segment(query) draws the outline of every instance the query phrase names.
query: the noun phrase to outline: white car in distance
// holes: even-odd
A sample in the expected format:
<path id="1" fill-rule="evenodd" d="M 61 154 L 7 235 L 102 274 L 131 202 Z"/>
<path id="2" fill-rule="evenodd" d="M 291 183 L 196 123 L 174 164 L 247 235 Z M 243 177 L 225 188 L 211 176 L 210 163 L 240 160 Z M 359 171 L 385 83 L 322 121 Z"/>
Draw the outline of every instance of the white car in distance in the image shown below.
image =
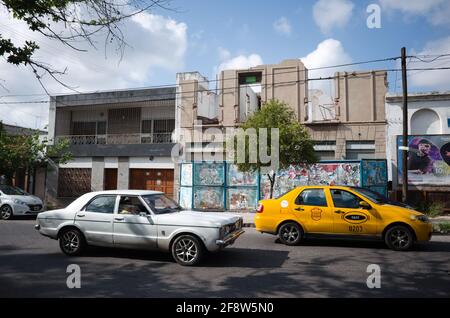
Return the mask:
<path id="1" fill-rule="evenodd" d="M 81 254 L 88 245 L 96 246 L 168 251 L 180 265 L 197 265 L 206 251 L 215 252 L 233 243 L 243 232 L 243 222 L 242 217 L 226 213 L 189 211 L 185 211 L 174 201 L 161 192 L 138 190 L 115 190 L 88 193 L 80 197 L 63 209 L 44 212 L 38 215 L 35 227 L 42 235 L 58 240 L 62 252 L 70 256 Z"/>
<path id="2" fill-rule="evenodd" d="M 11 219 L 14 216 L 18 216 L 35 215 L 42 211 L 43 207 L 43 202 L 39 197 L 32 195 L 15 186 L 4 185 L 0 185 L 0 219 L 7 220 Z"/>

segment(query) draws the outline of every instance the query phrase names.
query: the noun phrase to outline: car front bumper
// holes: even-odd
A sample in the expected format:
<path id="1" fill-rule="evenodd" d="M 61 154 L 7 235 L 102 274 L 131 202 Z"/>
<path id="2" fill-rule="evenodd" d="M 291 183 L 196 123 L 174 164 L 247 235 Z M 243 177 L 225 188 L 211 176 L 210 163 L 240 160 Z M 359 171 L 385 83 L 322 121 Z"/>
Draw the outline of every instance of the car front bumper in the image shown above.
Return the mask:
<path id="1" fill-rule="evenodd" d="M 16 215 L 35 215 L 43 211 L 43 208 L 41 204 L 40 207 L 38 210 L 36 210 L 28 205 L 25 205 L 14 203 L 12 204 L 11 205 L 13 210 L 13 214 Z"/>
<path id="2" fill-rule="evenodd" d="M 237 238 L 245 232 L 244 230 L 240 229 L 240 230 L 233 232 L 223 239 L 216 240 L 216 244 L 219 246 L 224 247 L 233 244 Z"/>

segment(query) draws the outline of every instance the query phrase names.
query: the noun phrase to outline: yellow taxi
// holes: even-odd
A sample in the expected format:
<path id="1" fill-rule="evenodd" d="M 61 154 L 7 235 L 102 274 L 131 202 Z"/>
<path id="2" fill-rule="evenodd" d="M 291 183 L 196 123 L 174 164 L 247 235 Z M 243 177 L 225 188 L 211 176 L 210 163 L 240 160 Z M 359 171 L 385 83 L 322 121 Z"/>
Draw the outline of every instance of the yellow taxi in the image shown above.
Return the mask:
<path id="1" fill-rule="evenodd" d="M 432 231 L 432 225 L 427 216 L 412 209 L 402 203 L 391 201 L 375 192 L 364 188 L 337 186 L 301 186 L 275 199 L 263 200 L 259 201 L 255 221 L 256 231 L 278 235 L 281 242 L 287 245 L 298 245 L 304 237 L 310 234 L 329 235 L 355 238 L 360 237 L 376 237 L 383 240 L 389 248 L 399 251 L 410 250 L 416 241 L 427 241 L 431 239 Z"/>

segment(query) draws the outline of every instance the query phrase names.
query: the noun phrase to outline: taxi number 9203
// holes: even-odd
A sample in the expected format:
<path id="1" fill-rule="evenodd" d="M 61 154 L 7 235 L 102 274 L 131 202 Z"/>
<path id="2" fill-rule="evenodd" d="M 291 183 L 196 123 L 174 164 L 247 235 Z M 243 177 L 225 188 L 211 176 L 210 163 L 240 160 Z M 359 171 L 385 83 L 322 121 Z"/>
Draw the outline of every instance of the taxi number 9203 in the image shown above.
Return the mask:
<path id="1" fill-rule="evenodd" d="M 353 233 L 359 233 L 363 232 L 363 226 L 357 225 L 353 225 L 349 226 L 349 231 Z"/>

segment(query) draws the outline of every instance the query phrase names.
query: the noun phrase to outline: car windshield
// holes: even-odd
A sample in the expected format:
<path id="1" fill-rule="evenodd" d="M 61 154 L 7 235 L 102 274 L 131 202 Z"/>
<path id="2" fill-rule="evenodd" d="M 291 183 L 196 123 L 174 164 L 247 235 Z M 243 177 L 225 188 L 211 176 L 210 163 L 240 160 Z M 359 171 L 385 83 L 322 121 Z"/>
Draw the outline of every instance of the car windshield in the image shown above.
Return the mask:
<path id="1" fill-rule="evenodd" d="M 4 194 L 9 195 L 28 195 L 27 193 L 20 189 L 21 188 L 5 185 L 0 185 L 0 189 Z"/>
<path id="2" fill-rule="evenodd" d="M 182 210 L 182 207 L 178 205 L 175 201 L 167 197 L 166 195 L 162 194 L 150 194 L 152 195 L 147 195 L 141 196 L 144 200 L 149 206 L 154 213 L 157 214 L 169 213 L 178 212 Z"/>
<path id="3" fill-rule="evenodd" d="M 358 187 L 352 187 L 353 190 L 364 196 L 374 202 L 378 204 L 387 204 L 410 208 L 409 206 L 403 203 L 397 201 L 391 200 L 376 192 L 375 191 L 364 188 Z"/>

